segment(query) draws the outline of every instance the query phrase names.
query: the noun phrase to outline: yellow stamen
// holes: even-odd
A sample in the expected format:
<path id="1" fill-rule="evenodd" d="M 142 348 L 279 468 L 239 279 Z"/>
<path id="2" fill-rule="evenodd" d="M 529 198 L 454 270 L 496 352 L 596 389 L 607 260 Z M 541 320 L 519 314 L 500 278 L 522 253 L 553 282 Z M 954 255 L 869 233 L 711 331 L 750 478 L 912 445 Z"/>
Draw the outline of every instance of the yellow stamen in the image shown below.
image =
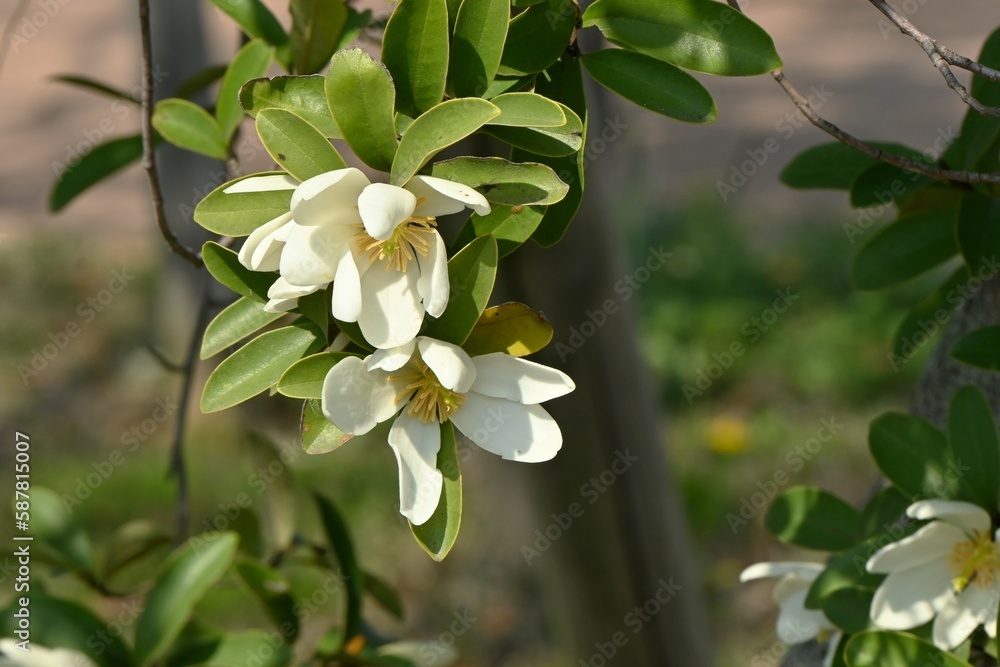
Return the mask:
<path id="1" fill-rule="evenodd" d="M 954 574 L 952 581 L 953 588 L 956 593 L 962 593 L 972 582 L 981 588 L 986 588 L 992 585 L 1000 572 L 1000 551 L 988 532 L 974 531 L 970 539 L 956 544 L 949 558 L 949 564 Z"/>
<path id="2" fill-rule="evenodd" d="M 408 413 L 426 424 L 435 421 L 442 423 L 447 421 L 451 414 L 464 404 L 466 396 L 444 388 L 432 370 L 421 360 L 417 359 L 415 365 L 408 366 L 409 372 L 402 375 L 393 376 L 389 379 L 407 382 L 406 386 L 396 397 L 397 404 L 409 402 Z"/>
<path id="3" fill-rule="evenodd" d="M 401 272 L 406 270 L 408 263 L 416 259 L 417 255 L 427 258 L 433 240 L 429 236 L 436 226 L 436 218 L 429 216 L 412 216 L 395 227 L 390 238 L 380 241 L 373 238 L 362 228 L 357 235 L 360 251 L 368 254 L 372 262 L 387 258 L 385 270 L 394 269 Z"/>

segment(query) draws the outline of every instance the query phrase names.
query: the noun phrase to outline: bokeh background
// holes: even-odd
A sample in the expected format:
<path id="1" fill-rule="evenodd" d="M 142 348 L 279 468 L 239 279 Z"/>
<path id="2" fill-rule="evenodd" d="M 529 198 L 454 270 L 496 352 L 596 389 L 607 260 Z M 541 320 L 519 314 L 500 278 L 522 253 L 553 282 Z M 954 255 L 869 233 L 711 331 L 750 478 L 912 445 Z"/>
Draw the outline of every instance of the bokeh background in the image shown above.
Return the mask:
<path id="1" fill-rule="evenodd" d="M 662 474 L 678 486 L 694 540 L 719 666 L 778 664 L 784 649 L 774 636 L 769 584 L 737 585 L 737 573 L 751 562 L 803 556 L 777 544 L 761 527 L 762 512 L 749 512 L 745 524 L 732 518 L 791 484 L 819 484 L 859 503 L 875 478 L 866 453 L 867 422 L 884 409 L 905 409 L 923 355 L 894 371 L 887 356 L 894 328 L 925 283 L 888 294 L 856 293 L 846 273 L 853 245 L 841 226 L 856 220 L 842 194 L 789 191 L 777 181 L 780 170 L 798 152 L 827 138 L 804 122 L 769 76 L 731 81 L 700 76 L 717 100 L 719 121 L 709 126 L 687 126 L 612 100 L 603 112 L 615 138 L 592 149 L 588 178 L 600 183 L 633 268 L 643 264 L 651 248 L 662 247 L 672 258 L 638 290 L 642 353 L 653 371 L 667 420 L 661 442 L 670 465 Z M 0 424 L 32 435 L 33 482 L 80 499 L 74 506 L 98 544 L 123 522 L 145 516 L 172 527 L 175 487 L 166 470 L 181 378 L 158 362 L 151 348 L 178 362 L 186 354 L 198 282 L 168 254 L 155 230 L 145 180 L 135 166 L 99 185 L 56 215 L 47 210 L 48 195 L 60 166 L 98 141 L 138 131 L 138 112 L 52 80 L 56 74 L 80 73 L 129 90 L 138 84 L 139 53 L 136 7 L 130 0 L 31 0 L 23 17 L 6 29 L 11 46 L 0 74 L 0 280 L 4 287 Z M 272 492 L 297 496 L 306 532 L 316 527 L 307 499 L 310 488 L 330 494 L 347 513 L 363 562 L 400 590 L 408 612 L 403 624 L 377 614 L 371 619 L 384 633 L 457 644 L 464 665 L 575 665 L 589 658 L 565 652 L 558 602 L 521 553 L 541 527 L 521 470 L 479 453 L 465 463 L 466 515 L 459 544 L 444 565 L 433 564 L 415 544 L 396 509 L 396 465 L 389 451 L 347 447 L 319 458 L 303 455 L 295 439 L 296 406 L 291 400 L 258 398 L 246 409 L 201 416 L 195 391 L 186 439 L 192 482 L 192 528 L 231 527 L 254 534 L 254 511 L 232 511 L 234 497 L 247 493 L 259 512 Z M 916 45 L 890 28 L 869 3 L 837 0 L 751 1 L 745 8 L 774 38 L 790 79 L 814 98 L 822 114 L 860 137 L 902 142 L 920 150 L 936 148 L 958 128 L 964 109 Z M 949 47 L 973 56 L 1000 16 L 990 0 L 909 0 L 903 8 L 917 24 Z M 190 2 L 188 19 L 159 39 L 162 49 L 204 54 L 208 63 L 224 63 L 240 38 L 230 22 L 205 3 Z M 197 238 L 189 210 L 219 179 L 220 166 L 165 152 L 164 178 L 172 183 L 170 216 L 187 239 Z M 280 473 L 263 482 L 259 467 L 273 461 L 247 449 L 247 428 L 270 434 L 285 452 Z M 239 622 L 256 622 L 235 591 L 214 597 L 203 611 Z M 746 349 L 701 395 L 684 394 L 735 341 Z M 797 300 L 773 321 L 767 313 L 780 290 Z M 56 576 L 52 583 L 62 595 L 85 595 L 72 578 Z M 163 68 L 165 93 L 182 79 L 183 62 Z M 215 361 L 199 363 L 194 385 L 200 388 Z M 765 146 L 777 146 L 752 170 L 744 165 Z M 0 22 L 14 11 L 15 0 L 0 0 Z M 476 620 L 453 637 L 455 615 Z M 28 373 L 33 358 L 48 345 L 58 346 Z M 9 472 L 12 448 L 2 447 L 0 459 Z M 580 298 L 581 322 L 593 303 Z M 142 434 L 138 445 L 126 436 L 137 426 Z M 11 522 L 2 521 L 0 535 L 6 542 Z M 267 1 L 280 17 L 284 3 Z M 833 437 L 816 441 L 832 423 Z M 383 14 L 390 5 L 371 2 Z M 245 169 L 266 168 L 263 159 Z"/>

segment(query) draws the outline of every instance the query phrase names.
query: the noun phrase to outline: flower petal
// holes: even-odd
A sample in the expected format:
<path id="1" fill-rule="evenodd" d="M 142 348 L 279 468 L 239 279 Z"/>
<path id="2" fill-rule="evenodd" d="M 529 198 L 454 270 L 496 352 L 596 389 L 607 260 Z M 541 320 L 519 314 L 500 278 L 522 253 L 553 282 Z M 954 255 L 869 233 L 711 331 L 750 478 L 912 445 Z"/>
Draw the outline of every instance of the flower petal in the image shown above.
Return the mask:
<path id="1" fill-rule="evenodd" d="M 489 396 L 530 404 L 540 403 L 569 393 L 575 389 L 575 383 L 563 372 L 534 362 L 512 356 L 501 351 L 475 357 L 473 361 L 477 370 L 476 381 L 472 386 L 471 391 Z"/>
<path id="2" fill-rule="evenodd" d="M 306 180 L 296 190 L 292 195 L 290 207 L 296 222 L 302 225 L 355 224 L 360 221 L 357 209 L 357 198 L 369 182 L 366 176 L 357 168 L 347 168 L 323 173 Z"/>
<path id="3" fill-rule="evenodd" d="M 430 245 L 427 258 L 417 253 L 417 260 L 420 267 L 420 276 L 417 287 L 427 313 L 435 318 L 442 315 L 448 304 L 450 296 L 450 287 L 447 264 L 447 252 L 443 239 L 437 231 L 431 231 Z"/>
<path id="4" fill-rule="evenodd" d="M 470 208 L 480 215 L 488 215 L 491 211 L 491 206 L 484 196 L 474 189 L 463 184 L 435 177 L 425 176 L 414 176 L 404 187 L 415 195 L 418 202 L 414 215 L 436 217 L 460 212 L 465 208 Z"/>
<path id="5" fill-rule="evenodd" d="M 914 567 L 891 572 L 877 589 L 871 606 L 870 615 L 873 622 L 881 628 L 888 630 L 900 630 L 909 629 L 925 623 L 954 596 L 951 585 L 951 574 L 947 560 L 939 558 Z"/>
<path id="6" fill-rule="evenodd" d="M 359 435 L 368 432 L 378 424 L 392 417 L 398 410 L 396 397 L 400 388 L 390 381 L 388 374 L 382 371 L 367 371 L 366 361 L 356 357 L 348 357 L 335 364 L 328 373 L 323 384 L 321 405 L 325 417 L 348 435 Z"/>
<path id="7" fill-rule="evenodd" d="M 434 373 L 437 378 L 445 388 L 462 394 L 466 393 L 473 384 L 477 374 L 476 368 L 467 353 L 458 346 L 429 337 L 420 337 L 417 342 L 421 358 Z"/>
<path id="8" fill-rule="evenodd" d="M 936 559 L 946 558 L 955 544 L 966 539 L 965 534 L 959 529 L 947 523 L 936 521 L 924 526 L 911 535 L 884 547 L 870 557 L 866 565 L 867 571 L 875 573 L 887 573 L 920 565 Z"/>
<path id="9" fill-rule="evenodd" d="M 938 612 L 933 625 L 933 642 L 944 651 L 954 649 L 968 638 L 979 624 L 983 624 L 990 615 L 991 606 L 995 608 L 997 603 L 994 591 L 989 588 L 982 588 L 973 583 L 960 594 L 949 599 Z"/>
<path id="10" fill-rule="evenodd" d="M 290 283 L 282 277 L 278 277 L 268 290 L 268 297 L 272 299 L 295 299 L 315 292 L 322 287 L 321 285 L 307 286 L 294 285 Z"/>
<path id="11" fill-rule="evenodd" d="M 366 340 L 376 348 L 394 348 L 410 341 L 417 335 L 423 320 L 424 311 L 416 289 L 417 267 L 411 264 L 404 273 L 381 266 L 372 266 L 361 278 L 362 308 L 358 323 Z"/>
<path id="12" fill-rule="evenodd" d="M 397 418 L 388 436 L 388 441 L 396 456 L 399 469 L 400 511 L 413 525 L 420 525 L 426 522 L 434 512 L 439 502 L 443 485 L 443 474 L 436 468 L 437 454 L 440 448 L 440 424 L 436 422 L 425 423 L 413 417 L 404 411 Z"/>
<path id="13" fill-rule="evenodd" d="M 387 349 L 378 349 L 373 354 L 368 357 L 368 370 L 379 369 L 392 372 L 398 370 L 410 361 L 416 346 L 416 339 L 414 339 L 398 347 Z"/>
<path id="14" fill-rule="evenodd" d="M 818 610 L 807 609 L 804 604 L 809 587 L 805 585 L 786 598 L 780 605 L 776 626 L 776 633 L 779 639 L 789 645 L 800 644 L 815 638 L 825 629 L 829 629 L 831 625 L 822 612 Z"/>
<path id="15" fill-rule="evenodd" d="M 907 508 L 907 515 L 913 518 L 921 520 L 937 519 L 951 523 L 969 532 L 977 531 L 984 532 L 990 530 L 991 522 L 989 515 L 983 508 L 970 502 L 941 500 L 934 499 L 918 501 Z"/>
<path id="16" fill-rule="evenodd" d="M 399 187 L 381 183 L 375 183 L 364 188 L 357 200 L 358 209 L 366 231 L 373 239 L 381 241 L 389 239 L 397 226 L 413 215 L 417 201 L 412 193 Z"/>
<path id="17" fill-rule="evenodd" d="M 340 257 L 337 263 L 333 285 L 331 310 L 333 317 L 345 322 L 356 322 L 361 313 L 362 305 L 361 278 L 350 243 L 342 245 Z"/>
<path id="18" fill-rule="evenodd" d="M 297 296 L 296 298 L 278 299 L 270 299 L 263 307 L 263 312 L 276 313 L 284 313 L 293 310 L 297 305 Z"/>
<path id="19" fill-rule="evenodd" d="M 553 458 L 562 445 L 562 436 L 556 421 L 539 405 L 524 405 L 503 399 L 484 396 L 476 393 L 468 393 L 465 402 L 449 419 L 467 437 L 484 449 L 505 459 L 524 462 L 542 462 Z"/>
<path id="20" fill-rule="evenodd" d="M 739 582 L 745 582 L 763 578 L 778 577 L 788 574 L 796 574 L 804 578 L 815 579 L 824 569 L 823 564 L 808 562 L 760 562 L 747 567 L 739 576 Z"/>
<path id="21" fill-rule="evenodd" d="M 281 245 L 286 237 L 287 231 L 283 229 L 291 219 L 290 212 L 277 217 L 254 230 L 247 238 L 239 252 L 238 258 L 243 266 L 254 271 L 276 271 L 278 267 L 278 259 L 280 255 Z"/>
<path id="22" fill-rule="evenodd" d="M 289 226 L 288 234 L 281 256 L 279 267 L 280 274 L 291 283 L 302 285 L 326 285 L 334 280 L 343 249 L 348 243 L 352 234 L 349 229 L 336 226 L 304 226 L 294 223 Z"/>
<path id="23" fill-rule="evenodd" d="M 288 174 L 270 174 L 270 175 L 250 177 L 239 181 L 222 191 L 226 194 L 234 194 L 284 190 L 293 190 L 300 186 L 299 182 Z"/>

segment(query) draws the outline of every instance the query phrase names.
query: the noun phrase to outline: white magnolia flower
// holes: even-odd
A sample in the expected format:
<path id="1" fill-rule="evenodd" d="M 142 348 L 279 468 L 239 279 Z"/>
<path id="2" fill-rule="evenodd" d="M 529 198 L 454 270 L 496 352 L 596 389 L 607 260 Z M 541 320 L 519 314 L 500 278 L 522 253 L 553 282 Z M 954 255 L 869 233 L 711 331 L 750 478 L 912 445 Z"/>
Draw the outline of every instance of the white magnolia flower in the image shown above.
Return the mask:
<path id="1" fill-rule="evenodd" d="M 823 565 L 807 562 L 762 562 L 747 567 L 740 575 L 741 582 L 773 577 L 778 577 L 772 596 L 779 609 L 779 613 L 776 625 L 776 633 L 779 639 L 789 645 L 804 643 L 814 639 L 821 642 L 828 641 L 824 665 L 831 665 L 842 633 L 826 618 L 822 611 L 806 608 L 805 601 L 809 590 L 816 578 L 824 569 Z"/>
<path id="2" fill-rule="evenodd" d="M 95 667 L 93 662 L 81 653 L 67 649 L 61 648 L 52 649 L 40 646 L 32 642 L 27 652 L 17 648 L 17 640 L 3 637 L 0 641 L 0 667 Z"/>
<path id="3" fill-rule="evenodd" d="M 490 212 L 490 205 L 480 193 L 464 185 L 435 177 L 415 176 L 403 187 L 371 182 L 359 169 L 347 168 L 320 174 L 299 184 L 284 174 L 245 179 L 224 190 L 228 193 L 294 189 L 289 212 L 266 223 L 249 235 L 239 255 L 245 267 L 259 271 L 279 271 L 281 278 L 269 289 L 267 310 L 281 312 L 293 309 L 296 299 L 333 283 L 332 314 L 341 321 L 358 323 L 366 339 L 377 348 L 397 347 L 414 339 L 426 314 L 440 317 L 448 303 L 450 292 L 445 244 L 436 228 L 436 218 L 470 208 L 482 216 Z"/>
<path id="4" fill-rule="evenodd" d="M 440 423 L 448 421 L 477 445 L 508 460 L 531 462 L 549 461 L 561 447 L 563 437 L 555 421 L 538 403 L 567 394 L 576 387 L 570 378 L 561 371 L 499 352 L 472 357 L 456 345 L 421 336 L 398 348 L 379 350 L 366 358 L 349 357 L 337 363 L 325 378 L 321 405 L 326 418 L 348 435 L 362 435 L 398 414 L 387 437 L 399 463 L 400 510 L 415 526 L 427 521 L 438 505 L 443 482 L 442 472 L 435 467 L 440 446 Z"/>
<path id="5" fill-rule="evenodd" d="M 867 561 L 867 571 L 889 575 L 878 588 L 871 607 L 871 619 L 877 625 L 888 630 L 902 630 L 917 627 L 933 619 L 933 641 L 939 648 L 950 650 L 963 643 L 979 624 L 983 624 L 990 637 L 995 637 L 1000 596 L 1000 555 L 988 512 L 976 505 L 961 501 L 927 500 L 914 503 L 906 511 L 911 518 L 931 521 L 913 534 L 881 549 Z"/>

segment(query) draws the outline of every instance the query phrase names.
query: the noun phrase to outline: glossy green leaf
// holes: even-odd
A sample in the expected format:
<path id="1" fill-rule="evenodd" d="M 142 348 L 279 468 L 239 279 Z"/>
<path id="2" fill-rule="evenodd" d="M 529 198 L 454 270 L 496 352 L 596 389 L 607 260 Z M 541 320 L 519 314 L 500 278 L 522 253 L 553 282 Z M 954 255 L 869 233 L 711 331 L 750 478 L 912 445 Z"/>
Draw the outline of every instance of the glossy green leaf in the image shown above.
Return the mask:
<path id="1" fill-rule="evenodd" d="M 208 379 L 205 385 L 201 402 L 202 412 L 209 413 L 225 409 L 249 399 L 276 384 L 286 370 L 297 361 L 323 347 L 326 341 L 314 324 L 302 324 L 298 323 L 262 334 L 232 354 L 219 365 Z"/>
<path id="2" fill-rule="evenodd" d="M 228 159 L 228 141 L 217 121 L 203 108 L 187 100 L 174 98 L 159 101 L 155 106 L 152 124 L 163 138 L 178 147 L 221 160 Z"/>
<path id="3" fill-rule="evenodd" d="M 866 538 L 878 536 L 901 521 L 910 521 L 904 513 L 911 503 L 911 499 L 906 496 L 895 487 L 887 486 L 874 495 L 867 503 L 862 511 L 859 526 L 860 533 Z"/>
<path id="4" fill-rule="evenodd" d="M 480 97 L 489 87 L 495 78 L 503 51 L 510 18 L 510 0 L 480 0 L 462 3 L 454 21 L 448 77 L 449 86 L 456 97 Z"/>
<path id="5" fill-rule="evenodd" d="M 498 247 L 498 256 L 502 258 L 515 250 L 528 240 L 538 227 L 547 211 L 547 206 L 514 206 L 494 204 L 491 213 L 484 216 L 471 215 L 453 243 L 453 247 L 461 249 L 477 237 L 491 235 L 496 239 Z"/>
<path id="6" fill-rule="evenodd" d="M 396 6 L 386 26 L 383 38 L 382 60 L 391 74 L 396 87 L 396 101 L 398 110 L 415 117 L 440 103 L 444 96 L 448 71 L 449 53 L 449 24 L 446 0 L 401 0 Z"/>
<path id="7" fill-rule="evenodd" d="M 329 138 L 344 138 L 342 133 L 334 120 L 327 101 L 325 87 L 326 78 L 319 75 L 309 76 L 282 76 L 271 78 L 259 78 L 247 82 L 240 91 L 240 102 L 245 111 L 255 118 L 259 112 L 265 109 L 283 109 L 291 112 L 305 120 Z"/>
<path id="8" fill-rule="evenodd" d="M 963 266 L 957 270 L 937 289 L 911 309 L 894 333 L 893 355 L 891 359 L 893 371 L 898 370 L 900 366 L 915 355 L 922 345 L 943 328 L 952 316 L 953 310 L 964 302 L 963 290 L 959 288 L 969 280 L 967 269 Z"/>
<path id="9" fill-rule="evenodd" d="M 528 92 L 514 92 L 497 95 L 489 100 L 501 111 L 500 115 L 490 121 L 487 125 L 496 126 L 533 127 L 542 127 L 557 128 L 563 126 L 567 123 L 567 117 L 560 104 L 541 95 Z"/>
<path id="10" fill-rule="evenodd" d="M 995 511 L 1000 493 L 1000 440 L 989 403 L 979 389 L 970 385 L 959 389 L 952 398 L 948 418 L 948 438 L 956 465 L 962 470 L 961 483 L 971 498 L 990 512 Z"/>
<path id="11" fill-rule="evenodd" d="M 907 170 L 891 164 L 879 163 L 869 167 L 857 175 L 850 188 L 850 205 L 856 209 L 903 202 L 930 182 L 929 178 L 915 171 Z"/>
<path id="12" fill-rule="evenodd" d="M 226 192 L 230 187 L 239 182 L 251 178 L 282 175 L 284 172 L 267 172 L 254 174 L 227 182 L 219 186 L 198 203 L 194 211 L 194 220 L 205 229 L 221 235 L 239 237 L 246 236 L 262 225 L 276 218 L 289 213 L 294 184 L 290 182 L 288 189 L 259 192 Z"/>
<path id="13" fill-rule="evenodd" d="M 326 419 L 322 412 L 320 401 L 315 399 L 305 400 L 300 421 L 300 436 L 303 447 L 307 454 L 315 455 L 328 453 L 341 446 L 351 439 L 351 436 L 346 434 Z"/>
<path id="14" fill-rule="evenodd" d="M 522 303 L 508 302 L 485 310 L 463 345 L 463 349 L 471 356 L 486 354 L 496 352 L 504 352 L 516 357 L 520 357 L 532 354 L 544 348 L 552 339 L 554 331 L 551 323 L 546 320 L 543 314 Z"/>
<path id="15" fill-rule="evenodd" d="M 172 647 L 170 654 L 166 657 L 164 667 L 232 667 L 236 665 L 252 665 L 256 667 L 286 667 L 291 664 L 293 656 L 290 646 L 283 642 L 276 645 L 274 631 L 253 630 L 222 634 L 215 631 L 209 631 L 199 628 L 197 636 L 183 637 Z M 185 633 L 190 634 L 185 627 Z"/>
<path id="16" fill-rule="evenodd" d="M 216 109 L 216 118 L 227 143 L 229 142 L 244 116 L 239 97 L 241 88 L 249 81 L 263 76 L 267 71 L 272 61 L 274 53 L 272 47 L 260 40 L 252 40 L 242 47 L 233 59 L 224 76 L 220 87 Z"/>
<path id="17" fill-rule="evenodd" d="M 544 0 L 520 13 L 510 23 L 498 73 L 506 75 L 517 75 L 537 73 L 551 66 L 566 50 L 573 35 L 577 17 L 577 4 L 565 0 Z"/>
<path id="18" fill-rule="evenodd" d="M 281 318 L 284 313 L 272 313 L 264 311 L 260 302 L 255 299 L 245 296 L 238 299 L 220 312 L 208 325 L 203 336 L 200 354 L 200 359 L 207 359 L 232 346 L 255 332 Z"/>
<path id="19" fill-rule="evenodd" d="M 94 185 L 131 164 L 140 160 L 143 154 L 142 138 L 137 135 L 112 140 L 97 145 L 74 161 L 66 165 L 59 173 L 55 184 L 49 198 L 49 210 L 58 213 L 79 195 Z"/>
<path id="20" fill-rule="evenodd" d="M 762 74 L 780 68 L 782 63 L 768 34 L 740 12 L 723 3 L 706 0 L 673 0 L 669 3 L 658 0 L 599 0 L 589 6 L 583 17 L 583 27 L 596 26 L 614 43 L 686 69 L 719 75 L 736 76 Z"/>
<path id="21" fill-rule="evenodd" d="M 583 149 L 583 122 L 576 113 L 565 105 L 559 105 L 566 119 L 565 123 L 558 127 L 521 127 L 487 126 L 486 131 L 490 134 L 513 146 L 542 156 L 565 157 Z"/>
<path id="22" fill-rule="evenodd" d="M 293 643 L 298 635 L 300 627 L 299 617 L 296 609 L 297 603 L 291 592 L 290 585 L 282 574 L 270 567 L 253 559 L 243 557 L 239 560 L 234 568 L 239 580 L 262 607 L 282 636 L 289 644 Z"/>
<path id="23" fill-rule="evenodd" d="M 859 290 L 877 290 L 897 286 L 949 260 L 958 250 L 954 230 L 956 213 L 955 209 L 941 209 L 904 216 L 878 232 L 861 247 L 854 258 L 851 269 L 852 281 Z"/>
<path id="24" fill-rule="evenodd" d="M 988 198 L 976 192 L 967 192 L 962 199 L 958 215 L 957 232 L 959 247 L 967 265 L 974 272 L 984 269 L 994 273 L 999 267 L 997 261 L 1000 256 L 1000 200 Z"/>
<path id="25" fill-rule="evenodd" d="M 302 359 L 291 366 L 280 378 L 277 385 L 278 392 L 291 398 L 312 399 L 321 399 L 323 383 L 330 369 L 340 361 L 350 356 L 356 356 L 349 353 L 339 352 L 322 352 Z"/>
<path id="26" fill-rule="evenodd" d="M 969 663 L 959 659 L 951 654 L 936 647 L 932 644 L 907 633 L 879 631 L 869 631 L 854 635 L 847 643 L 845 649 L 845 658 L 849 667 L 912 667 L 916 665 L 933 665 L 937 667 L 972 667 Z"/>
<path id="27" fill-rule="evenodd" d="M 898 413 L 889 412 L 872 421 L 869 432 L 869 445 L 873 458 L 886 477 L 902 492 L 912 498 L 937 498 L 954 499 L 960 496 L 959 480 L 967 467 L 964 462 L 960 468 L 953 459 L 945 435 L 931 424 L 917 417 Z"/>
<path id="28" fill-rule="evenodd" d="M 832 142 L 818 145 L 799 153 L 782 171 L 779 178 L 787 186 L 798 189 L 828 189 L 849 190 L 859 175 L 880 162 L 840 142 Z M 876 147 L 892 152 L 904 154 L 911 149 L 902 145 L 879 142 L 867 142 Z"/>
<path id="29" fill-rule="evenodd" d="M 860 516 L 857 510 L 839 498 L 817 488 L 800 486 L 790 488 L 779 495 L 771 505 L 765 517 L 765 526 L 777 537 L 784 542 L 808 548 L 829 551 L 841 551 L 851 548 L 856 542 L 858 524 Z"/>
<path id="30" fill-rule="evenodd" d="M 326 66 L 338 45 L 348 17 L 347 6 L 340 0 L 291 0 L 289 7 L 292 18 L 292 28 L 290 34 L 290 48 L 292 65 L 297 74 L 314 74 Z"/>
<path id="31" fill-rule="evenodd" d="M 529 92 L 538 74 L 534 74 L 503 76 L 497 75 L 490 87 L 480 96 L 486 99 L 492 99 L 502 94 L 518 92 Z"/>
<path id="32" fill-rule="evenodd" d="M 314 176 L 331 171 L 345 168 L 346 164 L 331 143 L 321 132 L 306 121 L 293 113 L 282 109 L 266 109 L 259 112 L 256 119 L 257 131 L 266 150 L 277 163 L 294 178 L 302 182 Z"/>
<path id="33" fill-rule="evenodd" d="M 56 492 L 44 487 L 33 486 L 30 491 L 30 525 L 32 533 L 49 556 L 70 569 L 94 573 L 94 557 L 91 543 L 84 526 L 78 518 L 72 515 Z"/>
<path id="34" fill-rule="evenodd" d="M 91 78 L 83 76 L 73 75 L 57 75 L 52 77 L 52 80 L 78 87 L 106 96 L 136 105 L 141 104 L 141 101 L 136 95 L 113 87 Z"/>
<path id="35" fill-rule="evenodd" d="M 844 632 L 851 633 L 856 633 L 871 629 L 875 627 L 870 619 L 870 610 L 875 591 L 874 589 L 857 586 L 847 586 L 833 591 L 824 601 L 822 606 L 823 612 L 829 620 Z"/>
<path id="36" fill-rule="evenodd" d="M 994 116 L 984 116 L 974 109 L 969 108 L 963 121 L 958 138 L 952 141 L 944 155 L 945 161 L 954 168 L 978 171 L 988 167 L 995 159 L 995 148 L 1000 135 L 1000 119 Z M 986 106 L 1000 106 L 1000 82 L 994 82 L 982 76 L 973 74 L 971 79 L 970 94 Z M 986 40 L 977 60 L 981 64 L 995 68 L 1000 67 L 1000 29 L 996 29 Z M 948 141 L 953 139 L 949 136 L 942 138 Z"/>
<path id="37" fill-rule="evenodd" d="M 158 523 L 148 520 L 133 520 L 117 528 L 106 543 L 104 562 L 102 570 L 105 577 L 112 576 L 129 565 L 154 552 L 171 544 L 172 536 Z"/>
<path id="38" fill-rule="evenodd" d="M 211 275 L 219 282 L 245 297 L 250 298 L 262 303 L 267 301 L 267 292 L 271 285 L 277 277 L 277 273 L 257 272 L 246 269 L 239 261 L 237 253 L 214 242 L 206 242 L 203 248 L 202 254 L 205 265 Z"/>
<path id="39" fill-rule="evenodd" d="M 843 588 L 855 586 L 866 588 L 875 588 L 884 580 L 885 575 L 867 573 L 866 566 L 868 559 L 883 547 L 914 531 L 913 530 L 893 527 L 893 533 L 881 533 L 877 536 L 853 546 L 839 555 L 833 557 L 811 585 L 804 604 L 808 609 L 819 609 L 834 592 Z"/>
<path id="40" fill-rule="evenodd" d="M 400 620 L 404 619 L 404 611 L 403 606 L 398 594 L 387 582 L 368 571 L 363 571 L 363 577 L 365 590 L 383 609 L 396 618 Z"/>
<path id="41" fill-rule="evenodd" d="M 450 300 L 444 313 L 438 318 L 425 318 L 425 335 L 461 346 L 468 337 L 486 307 L 494 286 L 498 256 L 496 241 L 489 235 L 475 240 L 451 258 L 448 263 L 449 280 L 451 288 Z"/>
<path id="42" fill-rule="evenodd" d="M 278 48 L 279 59 L 287 68 L 289 64 L 288 59 L 288 36 L 278 21 L 264 3 L 260 0 L 208 0 L 215 6 L 231 17 L 249 37 L 262 39 L 269 44 Z"/>
<path id="43" fill-rule="evenodd" d="M 380 171 L 390 171 L 398 144 L 394 123 L 395 93 L 392 78 L 385 66 L 374 60 L 360 49 L 337 52 L 331 60 L 331 66 L 326 78 L 325 90 L 330 110 L 347 142 L 358 157 L 369 166 Z"/>
<path id="44" fill-rule="evenodd" d="M 323 528 L 328 542 L 335 553 L 340 566 L 340 578 L 346 590 L 345 619 L 343 626 L 343 635 L 347 643 L 361 632 L 361 612 L 364 588 L 363 575 L 358 565 L 348 527 L 340 513 L 331 501 L 319 494 L 314 494 Z"/>
<path id="45" fill-rule="evenodd" d="M 296 310 L 300 313 L 309 321 L 317 325 L 325 337 L 328 337 L 331 317 L 329 311 L 332 298 L 332 285 L 296 299 Z"/>
<path id="46" fill-rule="evenodd" d="M 458 459 L 457 446 L 454 428 L 451 422 L 443 422 L 441 426 L 441 447 L 438 453 L 437 466 L 445 478 L 440 499 L 436 509 L 429 520 L 419 526 L 411 524 L 411 530 L 418 543 L 435 561 L 443 561 L 454 545 L 460 529 L 462 510 L 462 482 Z"/>
<path id="47" fill-rule="evenodd" d="M 543 205 L 553 204 L 563 199 L 569 189 L 550 167 L 536 163 L 515 163 L 496 157 L 483 158 L 471 157 L 462 157 L 435 163 L 430 171 L 433 176 L 465 184 L 478 190 L 492 203 L 513 206 L 521 206 L 534 204 Z"/>
<path id="48" fill-rule="evenodd" d="M 587 70 L 598 83 L 638 105 L 662 115 L 686 122 L 697 123 L 713 122 L 717 117 L 717 109 L 710 93 L 694 77 L 675 66 L 642 53 L 620 49 L 605 49 L 584 55 L 582 61 Z"/>
<path id="49" fill-rule="evenodd" d="M 347 5 L 348 16 L 344 28 L 340 36 L 340 40 L 335 51 L 347 49 L 361 34 L 363 30 L 372 26 L 373 11 L 370 9 L 359 11 L 350 5 Z"/>
<path id="50" fill-rule="evenodd" d="M 973 331 L 965 335 L 956 342 L 952 348 L 951 355 L 964 363 L 991 371 L 1000 371 L 1000 326 L 990 326 Z"/>
<path id="51" fill-rule="evenodd" d="M 235 557 L 238 544 L 237 536 L 232 533 L 220 533 L 205 537 L 199 536 L 190 540 L 177 549 L 164 564 L 152 589 L 148 594 L 144 610 L 136 625 L 135 646 L 135 661 L 142 666 L 151 665 L 162 657 L 183 628 L 195 605 L 226 572 Z"/>

